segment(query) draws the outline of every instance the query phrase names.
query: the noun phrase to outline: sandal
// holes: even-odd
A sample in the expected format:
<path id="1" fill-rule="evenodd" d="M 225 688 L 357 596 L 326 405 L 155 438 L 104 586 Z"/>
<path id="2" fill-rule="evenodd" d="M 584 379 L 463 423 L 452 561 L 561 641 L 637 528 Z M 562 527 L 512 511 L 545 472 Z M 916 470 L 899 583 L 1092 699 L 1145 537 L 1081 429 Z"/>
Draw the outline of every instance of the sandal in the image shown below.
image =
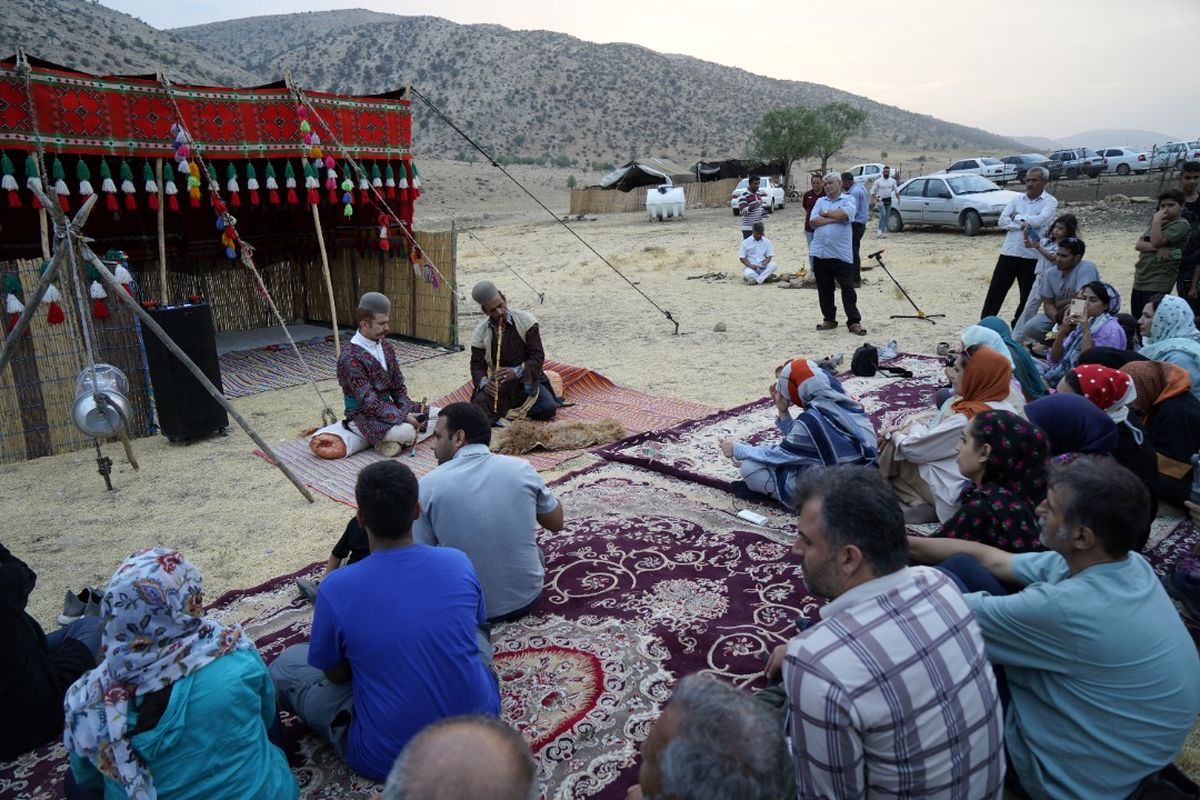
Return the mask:
<path id="1" fill-rule="evenodd" d="M 863 336 L 867 335 L 867 330 L 858 323 L 854 323 L 848 326 L 848 331 L 856 335 Z"/>
<path id="2" fill-rule="evenodd" d="M 946 357 L 949 353 L 949 346 L 948 342 L 938 342 L 936 349 L 936 354 L 940 357 Z"/>
<path id="3" fill-rule="evenodd" d="M 816 330 L 820 331 L 827 330 L 832 330 L 838 328 L 838 323 L 835 321 L 826 320 L 816 325 Z"/>

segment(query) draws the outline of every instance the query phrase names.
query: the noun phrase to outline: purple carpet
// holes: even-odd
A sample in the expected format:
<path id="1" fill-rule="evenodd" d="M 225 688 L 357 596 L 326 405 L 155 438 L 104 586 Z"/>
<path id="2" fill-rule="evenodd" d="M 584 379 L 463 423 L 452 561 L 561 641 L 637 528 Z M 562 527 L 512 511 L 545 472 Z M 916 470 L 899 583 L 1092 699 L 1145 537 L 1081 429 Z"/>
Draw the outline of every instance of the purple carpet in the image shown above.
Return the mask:
<path id="1" fill-rule="evenodd" d="M 608 460 L 629 464 L 671 476 L 722 489 L 741 476 L 731 461 L 723 457 L 718 448 L 719 439 L 728 436 L 754 444 L 777 440 L 780 436 L 774 425 L 775 411 L 770 399 L 763 399 L 661 430 L 630 437 L 598 449 L 597 454 Z M 940 358 L 904 354 L 884 365 L 909 369 L 913 378 L 859 377 L 848 374 L 840 377 L 848 394 L 862 402 L 877 429 L 882 425 L 897 425 L 921 413 L 933 413 L 932 399 L 935 389 L 944 383 L 943 364 Z"/>

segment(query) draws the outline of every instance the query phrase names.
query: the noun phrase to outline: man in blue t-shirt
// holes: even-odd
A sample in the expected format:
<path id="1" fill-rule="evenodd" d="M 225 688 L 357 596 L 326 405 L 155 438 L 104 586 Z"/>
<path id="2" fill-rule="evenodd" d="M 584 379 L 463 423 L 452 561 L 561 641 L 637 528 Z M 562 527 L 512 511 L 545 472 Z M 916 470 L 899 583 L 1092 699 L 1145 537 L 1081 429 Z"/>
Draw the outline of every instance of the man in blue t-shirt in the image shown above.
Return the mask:
<path id="1" fill-rule="evenodd" d="M 810 248 L 823 321 L 817 325 L 817 330 L 832 330 L 837 328 L 837 306 L 834 298 L 835 284 L 840 287 L 843 306 L 847 317 L 848 331 L 860 335 L 866 335 L 856 303 L 852 226 L 852 222 L 857 212 L 857 204 L 854 198 L 843 192 L 841 178 L 835 173 L 830 173 L 823 178 L 824 196 L 817 200 L 810 217 L 810 224 L 814 229 L 814 235 Z"/>
<path id="2" fill-rule="evenodd" d="M 310 642 L 287 648 L 270 666 L 281 708 L 297 715 L 358 773 L 381 782 L 405 744 L 429 723 L 459 714 L 499 714 L 498 684 L 490 670 L 491 650 L 483 630 L 486 620 L 482 591 L 468 557 L 458 550 L 413 544 L 410 528 L 420 513 L 418 481 L 404 464 L 383 460 L 361 470 L 356 485 L 357 516 L 370 541 L 371 557 L 331 573 L 319 586 Z"/>
<path id="3" fill-rule="evenodd" d="M 1131 550 L 1143 526 L 1148 493 L 1139 479 L 1110 458 L 1084 457 L 1051 470 L 1047 498 L 1037 508 L 1043 527 L 1041 542 L 1048 551 L 1015 555 L 976 542 L 910 537 L 910 556 L 916 560 L 936 562 L 959 583 L 983 633 L 988 658 L 1004 677 L 1011 699 L 1007 702 L 1005 742 L 1011 765 L 1009 776 L 1033 800 L 1077 799 L 1122 800 L 1130 796 L 1141 781 L 1171 763 L 1182 746 L 1200 710 L 1200 657 L 1176 610 L 1146 558 Z M 1012 594 L 1006 591 L 1013 584 L 1023 587 Z"/>

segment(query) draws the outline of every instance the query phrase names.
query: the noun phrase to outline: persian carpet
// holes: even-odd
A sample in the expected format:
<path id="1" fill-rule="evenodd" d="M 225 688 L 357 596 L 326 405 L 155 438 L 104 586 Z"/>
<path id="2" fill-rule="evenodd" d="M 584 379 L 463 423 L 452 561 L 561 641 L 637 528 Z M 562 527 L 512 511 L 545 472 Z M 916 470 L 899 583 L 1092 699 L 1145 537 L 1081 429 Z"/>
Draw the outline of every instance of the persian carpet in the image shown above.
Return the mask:
<path id="1" fill-rule="evenodd" d="M 297 342 L 300 356 L 287 344 L 276 345 L 248 350 L 230 351 L 219 356 L 222 384 L 226 396 L 232 399 L 303 384 L 309 380 L 304 366 L 316 381 L 336 378 L 337 360 L 331 336 Z M 389 341 L 395 352 L 400 366 L 454 352 L 442 348 L 393 339 Z"/>
<path id="2" fill-rule="evenodd" d="M 502 689 L 502 715 L 528 739 L 537 760 L 543 797 L 561 800 L 591 797 L 618 800 L 636 779 L 636 751 L 677 677 L 705 669 L 739 686 L 758 686 L 767 652 L 793 635 L 796 617 L 813 615 L 821 602 L 806 592 L 799 566 L 789 558 L 790 520 L 779 508 L 757 507 L 769 520 L 761 529 L 738 519 L 728 494 L 619 464 L 601 463 L 559 479 L 553 488 L 569 511 L 566 529 L 541 537 L 547 567 L 543 597 L 531 616 L 493 629 L 496 668 Z M 269 663 L 288 645 L 308 639 L 312 613 L 291 583 L 295 577 L 320 571 L 317 564 L 251 589 L 229 592 L 207 610 L 212 617 L 243 624 Z M 285 747 L 305 798 L 367 798 L 378 786 L 350 772 L 326 745 L 304 732 L 297 719 L 284 717 Z M 67 762 L 62 745 L 54 743 L 0 767 L 0 796 L 42 800 L 58 797 Z"/>
<path id="3" fill-rule="evenodd" d="M 780 435 L 774 425 L 775 413 L 772 401 L 767 398 L 684 422 L 668 430 L 638 434 L 600 448 L 595 453 L 606 459 L 634 465 L 675 477 L 723 489 L 732 481 L 740 478 L 740 473 L 730 460 L 722 457 L 717 444 L 719 439 L 727 436 L 756 445 L 780 439 Z M 863 404 L 877 429 L 883 425 L 898 425 L 918 415 L 933 412 L 932 395 L 943 382 L 943 360 L 927 356 L 903 354 L 884 365 L 909 369 L 913 378 L 891 378 L 880 375 L 866 379 L 849 374 L 839 376 L 846 391 Z"/>
<path id="4" fill-rule="evenodd" d="M 652 432 L 713 412 L 710 407 L 689 401 L 648 394 L 616 384 L 599 373 L 583 368 L 547 361 L 545 367 L 559 373 L 563 379 L 565 397 L 575 405 L 560 409 L 555 419 L 594 421 L 616 419 L 632 434 Z M 371 448 L 344 459 L 324 460 L 313 455 L 308 446 L 308 436 L 299 438 L 274 448 L 275 453 L 286 463 L 303 483 L 336 501 L 354 506 L 354 486 L 359 470 L 383 458 Z M 416 446 L 415 453 L 406 450 L 397 459 L 411 468 L 419 478 L 437 466 L 430 439 Z M 540 471 L 554 467 L 588 450 L 536 451 L 521 455 Z M 470 399 L 471 387 L 469 383 L 433 403 L 439 406 Z"/>

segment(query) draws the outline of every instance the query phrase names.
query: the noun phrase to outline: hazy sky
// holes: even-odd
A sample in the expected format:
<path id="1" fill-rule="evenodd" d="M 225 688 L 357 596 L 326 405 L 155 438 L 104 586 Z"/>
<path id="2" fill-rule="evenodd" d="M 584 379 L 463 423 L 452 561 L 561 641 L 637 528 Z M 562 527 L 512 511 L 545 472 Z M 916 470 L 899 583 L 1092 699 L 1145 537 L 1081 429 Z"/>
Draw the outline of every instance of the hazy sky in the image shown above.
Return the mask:
<path id="1" fill-rule="evenodd" d="M 1059 137 L 1097 128 L 1145 129 L 1187 138 L 1200 137 L 1200 85 L 1195 72 L 1200 39 L 1200 0 L 1010 0 L 1006 2 L 859 0 L 819 4 L 811 0 L 757 3 L 699 0 L 690 2 L 498 0 L 251 0 L 247 2 L 166 3 L 161 0 L 102 0 L 103 4 L 135 16 L 156 27 L 167 28 L 239 17 L 357 7 L 398 14 L 439 16 L 460 23 L 493 23 L 516 29 L 547 29 L 598 42 L 632 42 L 661 52 L 685 54 L 777 78 L 825 84 L 910 110 L 1004 134 Z M 846 46 L 830 44 L 839 34 Z"/>

